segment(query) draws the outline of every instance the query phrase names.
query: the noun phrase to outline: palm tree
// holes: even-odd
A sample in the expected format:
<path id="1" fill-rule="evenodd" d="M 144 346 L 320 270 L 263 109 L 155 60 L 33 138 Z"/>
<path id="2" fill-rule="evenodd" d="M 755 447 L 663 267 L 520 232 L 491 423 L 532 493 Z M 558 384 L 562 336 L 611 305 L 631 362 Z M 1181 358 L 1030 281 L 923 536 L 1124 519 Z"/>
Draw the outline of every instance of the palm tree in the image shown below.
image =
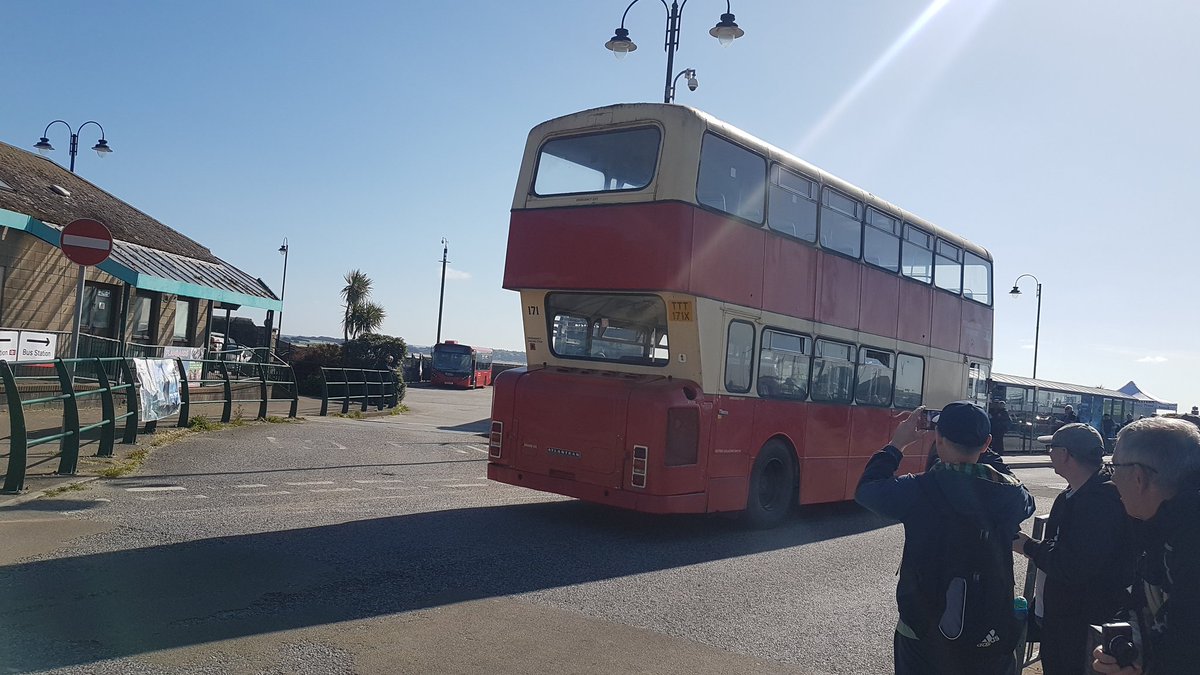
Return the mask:
<path id="1" fill-rule="evenodd" d="M 351 315 L 351 335 L 357 337 L 363 334 L 376 332 L 385 319 L 386 314 L 382 307 L 372 302 L 363 302 L 355 307 Z"/>
<path id="2" fill-rule="evenodd" d="M 355 332 L 356 325 L 352 317 L 358 307 L 364 303 L 370 294 L 372 282 L 364 273 L 356 269 L 346 274 L 344 278 L 346 284 L 341 291 L 341 296 L 344 302 L 344 313 L 343 320 L 344 340 L 348 341 Z M 380 324 L 382 321 L 382 309 L 381 311 Z"/>

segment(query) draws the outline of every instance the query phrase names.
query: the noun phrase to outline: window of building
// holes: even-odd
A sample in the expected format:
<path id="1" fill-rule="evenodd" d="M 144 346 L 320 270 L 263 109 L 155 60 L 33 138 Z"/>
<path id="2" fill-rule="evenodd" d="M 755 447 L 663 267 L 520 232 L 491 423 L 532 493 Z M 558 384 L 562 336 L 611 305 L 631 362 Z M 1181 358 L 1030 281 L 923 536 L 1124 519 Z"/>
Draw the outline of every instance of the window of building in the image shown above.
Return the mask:
<path id="1" fill-rule="evenodd" d="M 725 368 L 725 388 L 729 391 L 735 393 L 749 393 L 752 373 L 755 331 L 753 324 L 743 321 L 732 321 L 728 329 L 727 350 Z"/>
<path id="2" fill-rule="evenodd" d="M 933 283 L 933 239 L 931 235 L 907 223 L 904 226 L 904 239 L 902 247 L 901 270 L 905 276 L 927 284 Z"/>
<path id="3" fill-rule="evenodd" d="M 857 259 L 861 253 L 863 205 L 858 201 L 826 186 L 822 191 L 822 205 L 820 219 L 820 243 L 822 247 Z"/>
<path id="4" fill-rule="evenodd" d="M 159 307 L 159 299 L 157 294 L 137 291 L 132 301 L 130 314 L 132 327 L 131 335 L 132 341 L 147 344 L 157 344 L 157 327 Z"/>
<path id="5" fill-rule="evenodd" d="M 697 201 L 701 204 L 759 224 L 763 223 L 766 188 L 766 160 L 761 156 L 713 134 L 706 134 L 703 141 L 697 187 Z"/>
<path id="6" fill-rule="evenodd" d="M 901 222 L 897 219 L 872 208 L 868 208 L 864 233 L 864 260 L 868 263 L 893 272 L 899 271 L 900 257 L 900 244 Z"/>
<path id="7" fill-rule="evenodd" d="M 923 358 L 906 354 L 897 355 L 894 406 L 900 408 L 915 408 L 921 405 L 923 394 Z"/>
<path id="8" fill-rule="evenodd" d="M 539 154 L 533 192 L 540 196 L 632 190 L 645 188 L 653 178 L 659 152 L 661 133 L 655 126 L 622 130 L 553 139 L 543 145 Z"/>
<path id="9" fill-rule="evenodd" d="M 812 384 L 810 393 L 812 400 L 829 402 L 850 403 L 853 399 L 852 395 L 854 375 L 854 349 L 852 345 L 817 339 L 815 343 L 815 353 L 812 364 Z"/>
<path id="10" fill-rule="evenodd" d="M 817 239 L 817 182 L 780 166 L 774 165 L 772 171 L 768 208 L 768 226 L 773 230 L 812 243 Z"/>
<path id="11" fill-rule="evenodd" d="M 963 275 L 963 296 L 986 305 L 990 305 L 992 296 L 992 269 L 991 262 L 986 260 L 981 257 L 969 252 L 965 252 L 965 259 Z"/>
<path id="12" fill-rule="evenodd" d="M 174 329 L 172 339 L 172 346 L 190 346 L 194 335 L 195 309 L 195 300 L 177 297 L 175 304 Z"/>
<path id="13" fill-rule="evenodd" d="M 962 250 L 958 247 L 943 240 L 939 239 L 936 245 L 935 267 L 934 282 L 937 287 L 956 293 L 960 293 L 962 288 Z"/>
<path id="14" fill-rule="evenodd" d="M 118 290 L 115 286 L 88 281 L 85 285 L 82 312 L 81 331 L 92 335 L 113 338 L 116 332 L 116 312 L 118 301 Z"/>
<path id="15" fill-rule="evenodd" d="M 661 298 L 650 295 L 579 293 L 550 293 L 545 301 L 551 352 L 558 357 L 641 365 L 665 366 L 668 360 L 667 319 L 666 306 Z"/>
<path id="16" fill-rule="evenodd" d="M 893 382 L 893 355 L 889 352 L 864 346 L 859 348 L 859 356 L 857 373 L 856 400 L 859 404 L 882 406 L 886 406 L 891 403 Z"/>
<path id="17" fill-rule="evenodd" d="M 811 339 L 805 336 L 765 328 L 763 332 L 759 360 L 759 368 L 757 384 L 757 392 L 761 397 L 800 400 L 806 399 L 808 394 L 811 350 Z"/>

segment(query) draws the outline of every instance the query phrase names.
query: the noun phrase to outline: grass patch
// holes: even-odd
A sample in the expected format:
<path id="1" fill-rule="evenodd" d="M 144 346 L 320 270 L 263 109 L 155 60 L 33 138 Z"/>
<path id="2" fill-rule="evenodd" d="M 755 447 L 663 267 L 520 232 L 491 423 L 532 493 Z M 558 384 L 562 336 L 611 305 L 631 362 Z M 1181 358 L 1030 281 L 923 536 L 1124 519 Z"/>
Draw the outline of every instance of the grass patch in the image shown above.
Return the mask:
<path id="1" fill-rule="evenodd" d="M 334 412 L 331 416 L 335 417 L 355 419 L 364 419 L 365 416 L 361 410 L 352 410 L 346 413 Z"/>
<path id="2" fill-rule="evenodd" d="M 410 408 L 406 404 L 401 403 L 391 409 L 388 415 L 394 416 L 410 412 Z"/>
<path id="3" fill-rule="evenodd" d="M 84 483 L 74 483 L 48 490 L 44 493 L 44 497 L 53 497 L 68 492 L 84 491 L 88 486 Z"/>
<path id="4" fill-rule="evenodd" d="M 139 448 L 131 452 L 127 458 L 98 472 L 100 476 L 107 478 L 117 478 L 131 473 L 137 470 L 149 455 L 149 448 Z"/>
<path id="5" fill-rule="evenodd" d="M 201 415 L 190 418 L 188 428 L 192 431 L 197 432 L 218 430 L 222 428 L 223 424 L 211 420 L 206 417 Z"/>
<path id="6" fill-rule="evenodd" d="M 302 421 L 304 418 L 290 418 L 275 416 L 267 416 L 263 421 L 274 424 L 287 424 Z"/>

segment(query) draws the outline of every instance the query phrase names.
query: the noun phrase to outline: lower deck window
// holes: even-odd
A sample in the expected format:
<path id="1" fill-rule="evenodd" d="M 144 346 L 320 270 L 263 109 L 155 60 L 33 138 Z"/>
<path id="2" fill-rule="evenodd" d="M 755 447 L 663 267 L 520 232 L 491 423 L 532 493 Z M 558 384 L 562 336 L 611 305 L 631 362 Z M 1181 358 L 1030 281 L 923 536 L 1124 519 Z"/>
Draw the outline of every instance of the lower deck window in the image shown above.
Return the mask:
<path id="1" fill-rule="evenodd" d="M 657 366 L 665 366 L 669 358 L 666 306 L 662 299 L 654 295 L 617 294 L 551 293 L 545 299 L 550 347 L 554 355 L 563 358 Z"/>

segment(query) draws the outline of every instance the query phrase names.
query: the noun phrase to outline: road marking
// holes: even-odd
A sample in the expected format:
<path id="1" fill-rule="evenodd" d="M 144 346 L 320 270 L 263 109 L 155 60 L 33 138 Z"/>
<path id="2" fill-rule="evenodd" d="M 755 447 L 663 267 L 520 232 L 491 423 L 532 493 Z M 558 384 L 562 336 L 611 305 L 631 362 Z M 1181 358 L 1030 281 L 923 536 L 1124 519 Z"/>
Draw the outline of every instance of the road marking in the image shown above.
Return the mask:
<path id="1" fill-rule="evenodd" d="M 333 441 L 328 441 L 338 450 L 347 450 L 347 447 Z"/>
<path id="2" fill-rule="evenodd" d="M 253 488 L 258 488 L 269 487 L 265 484 L 244 484 L 240 485 L 233 486 L 238 489 Z"/>
<path id="3" fill-rule="evenodd" d="M 445 487 L 451 488 L 472 487 L 483 487 L 487 485 L 484 483 L 469 483 L 467 484 L 449 484 L 442 486 Z"/>
<path id="4" fill-rule="evenodd" d="M 472 445 L 468 445 L 467 447 L 482 453 L 488 453 L 488 450 L 484 448 L 479 447 Z"/>
<path id="5" fill-rule="evenodd" d="M 284 485 L 295 486 L 323 485 L 330 485 L 334 484 L 334 481 L 308 481 L 304 482 L 285 482 Z"/>
<path id="6" fill-rule="evenodd" d="M 357 480 L 352 481 L 359 484 L 393 483 L 403 482 L 407 479 L 381 479 Z"/>
<path id="7" fill-rule="evenodd" d="M 402 485 L 382 485 L 377 487 L 377 489 L 384 490 L 412 489 L 412 486 Z M 419 487 L 424 487 L 422 486 L 416 486 Z"/>
<path id="8" fill-rule="evenodd" d="M 206 495 L 191 495 L 190 497 L 194 499 L 207 499 L 210 498 Z"/>
<path id="9" fill-rule="evenodd" d="M 288 491 L 270 491 L 266 492 L 257 492 L 253 493 L 249 492 L 241 492 L 229 493 L 234 496 L 270 496 L 292 494 Z"/>
<path id="10" fill-rule="evenodd" d="M 151 487 L 138 487 L 126 488 L 127 491 L 132 492 L 147 492 L 170 491 L 186 491 L 188 488 L 181 486 L 155 486 Z"/>
<path id="11" fill-rule="evenodd" d="M 266 437 L 269 442 L 274 445 L 278 445 L 277 439 L 274 437 L 268 436 Z"/>
<path id="12" fill-rule="evenodd" d="M 417 495 L 390 495 L 386 496 L 382 496 L 372 497 L 363 498 L 363 501 L 382 500 L 390 499 L 407 498 L 415 497 Z"/>
<path id="13" fill-rule="evenodd" d="M 337 488 L 317 489 L 310 489 L 309 492 L 316 493 L 345 492 L 354 491 L 361 491 L 363 488 L 345 487 L 341 487 Z"/>
<path id="14" fill-rule="evenodd" d="M 461 449 L 455 448 L 453 448 L 454 451 L 459 453 L 462 454 L 468 454 L 467 451 Z"/>

